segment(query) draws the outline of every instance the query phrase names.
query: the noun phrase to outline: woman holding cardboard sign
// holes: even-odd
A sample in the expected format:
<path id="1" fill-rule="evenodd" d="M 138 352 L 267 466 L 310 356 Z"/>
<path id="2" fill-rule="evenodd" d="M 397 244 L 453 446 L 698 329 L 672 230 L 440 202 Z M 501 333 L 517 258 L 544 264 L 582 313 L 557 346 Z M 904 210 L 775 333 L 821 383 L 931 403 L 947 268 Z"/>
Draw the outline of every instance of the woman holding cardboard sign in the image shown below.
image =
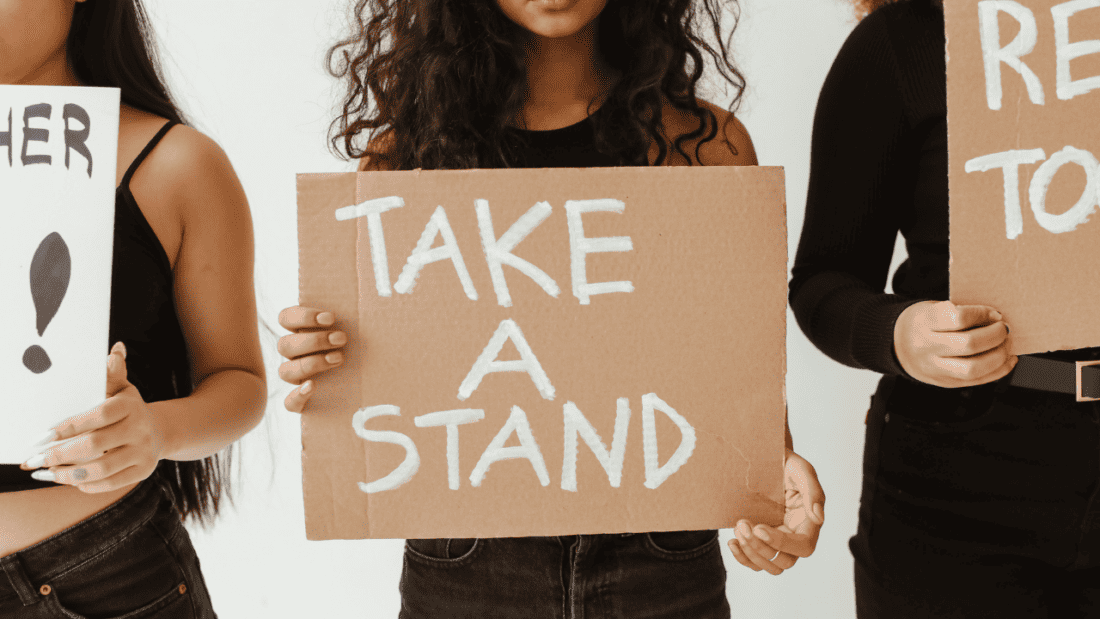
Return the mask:
<path id="1" fill-rule="evenodd" d="M 120 88 L 122 100 L 116 172 L 114 244 L 106 399 L 100 405 L 48 429 L 27 463 L 0 466 L 0 615 L 7 617 L 88 616 L 215 617 L 195 554 L 181 521 L 185 516 L 202 520 L 215 514 L 227 480 L 224 449 L 260 421 L 265 403 L 265 381 L 259 345 L 252 279 L 253 250 L 250 217 L 244 193 L 224 153 L 209 139 L 186 126 L 159 77 L 144 12 L 137 0 L 17 0 L 0 2 L 0 83 L 33 86 L 106 86 Z"/>
<path id="2" fill-rule="evenodd" d="M 1096 521 L 1100 482 L 1100 409 L 1057 390 L 1058 369 L 1036 382 L 1026 369 L 1046 362 L 1008 354 L 1005 343 L 1010 330 L 995 307 L 949 303 L 947 117 L 942 3 L 933 0 L 865 1 L 860 4 L 869 15 L 847 39 L 823 87 L 817 107 L 806 218 L 790 285 L 790 302 L 801 328 L 822 351 L 844 364 L 884 374 L 868 411 L 859 528 L 850 545 L 854 556 L 857 609 L 860 617 L 1079 617 L 1100 615 L 1100 529 Z M 908 257 L 893 275 L 893 294 L 883 294 L 898 231 L 907 239 Z M 1059 355 L 1079 359 L 1096 358 L 1097 350 L 1078 350 Z"/>
<path id="3" fill-rule="evenodd" d="M 360 0 L 355 7 L 359 32 L 333 49 L 337 74 L 350 84 L 334 141 L 365 170 L 515 167 L 585 167 L 635 165 L 756 165 L 752 141 L 733 115 L 694 97 L 704 57 L 709 55 L 739 96 L 743 84 L 721 39 L 721 5 L 713 0 L 632 2 L 621 0 L 497 0 L 456 4 L 442 1 L 414 3 Z M 725 573 L 715 531 L 476 540 L 408 540 L 401 584 L 404 617 L 456 617 L 609 616 L 603 608 L 616 608 L 615 616 L 678 617 L 728 617 Z M 787 450 L 788 509 L 786 525 L 774 528 L 742 521 L 730 546 L 738 562 L 776 575 L 813 551 L 823 516 L 824 496 L 809 463 Z M 295 333 L 280 339 L 279 351 L 289 359 L 280 369 L 282 379 L 298 385 L 285 400 L 288 410 L 301 412 L 316 389 L 312 377 L 341 363 L 346 334 L 332 328 L 338 318 L 326 310 L 293 306 L 280 313 L 281 324 Z M 697 19 L 719 39 L 714 46 L 706 44 Z M 364 148 L 355 145 L 363 131 L 368 139 Z"/>

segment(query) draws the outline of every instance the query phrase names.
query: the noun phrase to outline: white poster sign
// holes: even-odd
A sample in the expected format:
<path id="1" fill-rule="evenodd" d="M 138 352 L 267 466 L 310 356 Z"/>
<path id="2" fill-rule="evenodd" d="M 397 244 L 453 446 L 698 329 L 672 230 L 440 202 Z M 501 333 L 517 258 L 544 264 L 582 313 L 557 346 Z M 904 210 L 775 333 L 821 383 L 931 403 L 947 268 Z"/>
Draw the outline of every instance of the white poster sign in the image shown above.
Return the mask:
<path id="1" fill-rule="evenodd" d="M 0 209 L 5 223 L 0 226 L 0 325 L 0 385 L 6 401 L 0 412 L 0 463 L 19 463 L 33 454 L 31 447 L 54 423 L 95 406 L 105 398 L 120 90 L 103 88 L 0 85 Z"/>

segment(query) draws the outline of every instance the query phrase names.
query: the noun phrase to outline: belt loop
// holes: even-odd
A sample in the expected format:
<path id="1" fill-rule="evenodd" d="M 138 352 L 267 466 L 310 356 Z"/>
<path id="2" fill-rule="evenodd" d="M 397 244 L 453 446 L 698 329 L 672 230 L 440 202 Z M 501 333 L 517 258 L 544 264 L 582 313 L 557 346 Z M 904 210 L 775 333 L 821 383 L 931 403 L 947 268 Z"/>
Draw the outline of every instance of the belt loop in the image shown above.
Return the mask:
<path id="1" fill-rule="evenodd" d="M 0 563 L 7 578 L 14 590 L 15 590 L 24 606 L 29 606 L 38 603 L 40 598 L 27 576 L 19 561 L 17 553 L 0 559 Z"/>

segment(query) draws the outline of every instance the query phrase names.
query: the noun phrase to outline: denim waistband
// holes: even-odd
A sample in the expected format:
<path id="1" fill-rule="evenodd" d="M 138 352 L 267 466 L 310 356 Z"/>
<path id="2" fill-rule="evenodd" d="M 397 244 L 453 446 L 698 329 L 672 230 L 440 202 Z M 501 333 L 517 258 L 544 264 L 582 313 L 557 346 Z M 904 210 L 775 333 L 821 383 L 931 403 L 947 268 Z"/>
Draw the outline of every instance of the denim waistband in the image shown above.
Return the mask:
<path id="1" fill-rule="evenodd" d="M 16 553 L 0 558 L 0 600 L 21 595 L 27 581 L 44 581 L 83 563 L 124 539 L 134 531 L 152 519 L 170 500 L 155 476 L 144 481 L 118 501 L 84 520 L 58 533 Z"/>

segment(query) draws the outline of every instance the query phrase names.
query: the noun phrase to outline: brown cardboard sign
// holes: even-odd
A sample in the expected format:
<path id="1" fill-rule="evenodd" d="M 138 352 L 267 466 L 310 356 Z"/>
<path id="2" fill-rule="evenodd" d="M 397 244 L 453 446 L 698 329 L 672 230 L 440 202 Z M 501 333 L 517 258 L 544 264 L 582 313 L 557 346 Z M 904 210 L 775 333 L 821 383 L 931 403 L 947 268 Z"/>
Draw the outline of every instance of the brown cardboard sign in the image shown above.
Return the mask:
<path id="1" fill-rule="evenodd" d="M 1011 328 L 1010 349 L 1016 354 L 1100 346 L 1100 322 L 1095 320 L 1100 302 L 1100 218 L 1093 215 L 1100 201 L 1100 33 L 1100 0 L 1053 2 L 1049 0 L 988 1 L 948 0 L 944 3 L 947 28 L 947 66 L 951 215 L 951 298 L 954 303 L 991 305 L 1001 311 Z"/>
<path id="2" fill-rule="evenodd" d="M 740 517 L 777 525 L 783 514 L 786 231 L 783 169 L 754 166 L 377 172 L 298 175 L 301 304 L 333 310 L 349 337 L 344 364 L 318 377 L 316 392 L 303 416 L 303 462 L 307 533 L 309 539 L 487 537 L 706 529 L 732 526 Z"/>

